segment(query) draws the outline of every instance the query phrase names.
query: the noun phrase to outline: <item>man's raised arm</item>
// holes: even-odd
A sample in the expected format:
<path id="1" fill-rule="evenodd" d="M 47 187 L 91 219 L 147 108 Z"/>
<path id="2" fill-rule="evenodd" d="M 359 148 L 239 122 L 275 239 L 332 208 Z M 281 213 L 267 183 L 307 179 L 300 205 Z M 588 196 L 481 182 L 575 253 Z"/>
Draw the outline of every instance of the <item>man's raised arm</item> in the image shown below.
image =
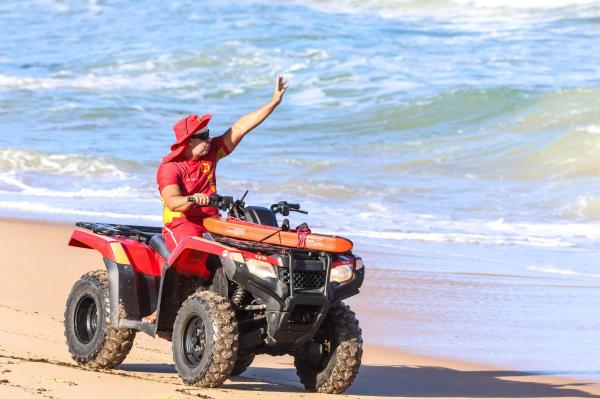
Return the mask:
<path id="1" fill-rule="evenodd" d="M 277 79 L 272 99 L 267 103 L 256 110 L 242 117 L 235 122 L 232 127 L 225 132 L 224 136 L 224 140 L 227 147 L 231 152 L 235 148 L 246 134 L 263 122 L 280 103 L 284 94 L 288 87 L 287 81 L 280 74 Z"/>

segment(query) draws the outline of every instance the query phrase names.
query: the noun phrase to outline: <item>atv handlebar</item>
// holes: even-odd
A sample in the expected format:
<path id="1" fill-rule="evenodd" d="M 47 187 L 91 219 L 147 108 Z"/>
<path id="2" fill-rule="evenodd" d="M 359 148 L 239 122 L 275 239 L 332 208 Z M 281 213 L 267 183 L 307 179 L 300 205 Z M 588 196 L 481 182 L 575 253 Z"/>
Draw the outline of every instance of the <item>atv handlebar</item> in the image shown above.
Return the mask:
<path id="1" fill-rule="evenodd" d="M 233 197 L 227 196 L 221 196 L 217 194 L 212 194 L 209 198 L 209 202 L 206 206 L 212 206 L 217 207 L 224 210 L 229 208 L 229 205 L 234 204 Z M 187 197 L 188 202 L 193 203 L 197 203 L 196 197 L 192 196 Z"/>
<path id="2" fill-rule="evenodd" d="M 209 198 L 209 202 L 207 206 L 212 206 L 224 211 L 230 210 L 230 215 L 234 214 L 234 217 L 240 218 L 240 212 L 243 216 L 245 206 L 243 199 L 234 201 L 232 196 L 223 196 L 216 194 L 212 194 Z M 285 201 L 281 201 L 278 203 L 271 205 L 270 210 L 275 214 L 280 213 L 284 216 L 288 216 L 290 211 L 298 212 L 304 214 L 308 214 L 308 212 L 300 209 L 300 204 L 296 203 L 288 203 Z M 196 203 L 195 197 L 191 196 L 187 198 L 189 202 Z"/>
<path id="3" fill-rule="evenodd" d="M 290 211 L 293 211 L 305 214 L 308 214 L 308 212 L 303 210 L 300 210 L 300 204 L 288 203 L 285 201 L 280 201 L 279 203 L 271 205 L 270 209 L 274 214 L 279 213 L 280 213 L 284 216 L 288 216 Z"/>
<path id="4" fill-rule="evenodd" d="M 234 202 L 233 197 L 229 196 L 221 196 L 217 194 L 212 194 L 209 201 L 209 205 L 217 207 L 223 210 L 229 209 L 230 204 L 231 205 L 235 203 Z"/>

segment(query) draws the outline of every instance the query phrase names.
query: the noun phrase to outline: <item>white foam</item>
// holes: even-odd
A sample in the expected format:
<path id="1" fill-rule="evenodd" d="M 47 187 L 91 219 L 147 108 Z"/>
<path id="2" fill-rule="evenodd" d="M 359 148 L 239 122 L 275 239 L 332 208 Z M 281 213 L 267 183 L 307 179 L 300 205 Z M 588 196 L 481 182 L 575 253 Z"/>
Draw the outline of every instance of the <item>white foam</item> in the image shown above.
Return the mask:
<path id="1" fill-rule="evenodd" d="M 322 103 L 327 99 L 327 95 L 320 88 L 316 87 L 310 87 L 303 90 L 294 93 L 290 96 L 289 101 L 295 105 L 302 106 L 314 106 L 318 104 Z"/>
<path id="2" fill-rule="evenodd" d="M 93 13 L 100 14 L 103 10 L 104 8 L 97 3 L 97 0 L 88 0 L 88 7 L 89 11 Z"/>
<path id="3" fill-rule="evenodd" d="M 123 180 L 128 178 L 128 173 L 121 170 L 115 165 L 103 158 L 97 158 L 76 154 L 59 154 L 45 153 L 27 150 L 22 150 L 11 148 L 0 148 L 0 172 L 4 172 L 0 177 L 6 179 L 11 178 L 11 173 L 28 172 L 34 172 L 50 174 L 57 174 L 75 176 L 100 176 L 104 175 Z"/>
<path id="4" fill-rule="evenodd" d="M 551 266 L 544 266 L 532 265 L 527 267 L 528 270 L 542 272 L 544 273 L 557 274 L 565 276 L 575 276 L 595 278 L 600 278 L 600 274 L 583 273 L 572 271 L 574 270 L 567 269 Z"/>
<path id="5" fill-rule="evenodd" d="M 0 208 L 20 211 L 26 214 L 36 213 L 37 214 L 64 215 L 70 215 L 105 218 L 110 218 L 120 220 L 140 220 L 158 222 L 162 222 L 162 216 L 124 213 L 101 211 L 93 211 L 77 209 L 67 209 L 54 207 L 43 203 L 22 201 L 18 202 L 10 201 L 0 201 Z"/>
<path id="6" fill-rule="evenodd" d="M 118 62 L 118 69 L 125 71 L 152 71 L 156 69 L 157 65 L 154 61 L 148 60 L 135 63 L 127 63 L 122 61 Z"/>
<path id="7" fill-rule="evenodd" d="M 322 49 L 316 48 L 307 48 L 304 50 L 299 54 L 303 59 L 306 58 L 318 60 L 322 60 L 330 58 L 330 57 L 329 53 Z"/>
<path id="8" fill-rule="evenodd" d="M 368 208 L 378 212 L 385 212 L 389 211 L 389 208 L 388 207 L 376 202 L 370 202 L 365 205 L 368 207 Z"/>
<path id="9" fill-rule="evenodd" d="M 600 220 L 600 198 L 590 195 L 580 195 L 573 201 L 560 209 L 562 214 L 568 217 L 589 220 L 598 223 Z"/>
<path id="10" fill-rule="evenodd" d="M 136 190 L 130 187 L 119 187 L 111 189 L 94 189 L 84 188 L 77 191 L 59 191 L 46 188 L 37 188 L 28 186 L 20 182 L 13 182 L 13 185 L 20 188 L 19 195 L 40 197 L 63 198 L 70 198 L 74 199 L 81 198 L 141 198 L 143 194 Z M 16 194 L 13 192 L 0 190 L 0 194 Z M 0 175 L 0 182 L 5 180 Z"/>
<path id="11" fill-rule="evenodd" d="M 596 4 L 600 3 L 596 0 L 529 0 L 525 1 L 519 0 L 452 0 L 453 3 L 462 6 L 471 6 L 479 8 L 498 8 L 521 9 L 552 9 L 568 7 L 581 5 Z"/>
<path id="12" fill-rule="evenodd" d="M 591 134 L 600 134 L 600 125 L 590 125 L 583 128 L 581 129 L 585 131 L 586 131 Z"/>
<path id="13" fill-rule="evenodd" d="M 563 239 L 584 238 L 593 241 L 600 239 L 600 224 L 574 223 L 557 223 L 553 224 L 549 223 L 506 223 L 502 219 L 486 223 L 491 231 L 501 232 L 513 235 L 546 237 L 548 238 L 555 237 L 559 237 Z"/>
<path id="14" fill-rule="evenodd" d="M 600 5 L 600 1 L 596 0 L 532 0 L 528 1 L 512 0 L 445 0 L 433 1 L 411 0 L 303 0 L 301 1 L 293 1 L 321 12 L 332 13 L 359 14 L 374 14 L 383 18 L 394 19 L 405 19 L 427 17 L 455 23 L 465 30 L 489 30 L 489 22 L 501 22 L 510 25 L 530 24 L 535 12 L 540 16 L 549 17 L 542 12 L 549 10 L 559 10 L 571 7 L 589 6 Z M 592 10 L 592 15 L 596 15 L 597 11 Z"/>
<path id="15" fill-rule="evenodd" d="M 137 91 L 143 90 L 160 89 L 177 89 L 189 86 L 189 82 L 167 79 L 163 76 L 153 73 L 130 76 L 121 74 L 101 75 L 93 73 L 89 73 L 81 76 L 62 75 L 60 74 L 55 76 L 35 78 L 20 76 L 16 76 L 0 75 L 0 88 L 13 89 L 40 90 L 51 90 L 61 88 L 72 88 L 96 90 L 134 89 Z"/>
<path id="16" fill-rule="evenodd" d="M 461 220 L 452 220 L 428 214 L 393 212 L 379 210 L 377 204 L 369 204 L 360 208 L 376 208 L 372 211 L 364 211 L 356 214 L 350 226 L 347 222 L 340 226 L 340 230 L 330 233 L 335 234 L 397 241 L 408 240 L 431 242 L 454 242 L 472 244 L 499 245 L 519 245 L 541 247 L 552 247 L 561 248 L 587 246 L 592 245 L 600 240 L 600 224 L 582 223 L 547 223 L 515 222 L 509 223 L 501 219 L 487 221 L 471 219 Z M 329 208 L 320 210 L 319 216 L 326 220 L 342 218 L 350 212 L 342 210 L 341 214 L 335 214 Z M 368 229 L 376 220 L 379 230 Z M 327 221 L 321 223 L 327 226 Z"/>
<path id="17" fill-rule="evenodd" d="M 73 110 L 82 108 L 82 105 L 78 103 L 69 102 L 62 104 L 47 108 L 48 113 L 49 112 L 60 112 L 71 111 Z"/>
<path id="18" fill-rule="evenodd" d="M 64 1 L 48 0 L 36 0 L 35 3 L 39 6 L 46 6 L 51 8 L 55 11 L 60 12 L 69 12 L 71 9 L 68 4 L 67 5 Z"/>
<path id="19" fill-rule="evenodd" d="M 355 231 L 339 233 L 339 231 L 332 234 L 372 238 L 393 240 L 398 241 L 405 240 L 409 240 L 431 242 L 452 242 L 472 244 L 512 245 L 523 245 L 541 247 L 572 247 L 576 245 L 565 241 L 560 238 L 526 237 L 518 236 L 499 236 L 479 234 L 473 234 L 453 232 L 449 233 L 435 232 L 387 232 L 365 231 Z"/>

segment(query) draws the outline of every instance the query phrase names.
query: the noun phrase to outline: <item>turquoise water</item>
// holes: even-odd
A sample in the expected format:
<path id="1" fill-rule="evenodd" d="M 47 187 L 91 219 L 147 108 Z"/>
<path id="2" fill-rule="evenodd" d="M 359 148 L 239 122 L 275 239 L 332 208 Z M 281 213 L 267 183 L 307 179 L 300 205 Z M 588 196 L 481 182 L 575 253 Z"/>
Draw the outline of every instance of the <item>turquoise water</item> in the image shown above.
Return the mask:
<path id="1" fill-rule="evenodd" d="M 372 329 L 366 339 L 425 352 L 524 368 L 576 371 L 590 376 L 600 370 L 597 340 L 600 275 L 598 268 L 600 224 L 600 1 L 361 1 L 267 2 L 263 1 L 209 2 L 174 1 L 143 6 L 125 1 L 37 1 L 0 3 L 0 215 L 66 221 L 86 220 L 160 224 L 161 207 L 155 182 L 155 168 L 173 140 L 171 125 L 188 113 L 212 113 L 211 132 L 225 131 L 237 118 L 269 100 L 276 73 L 286 75 L 291 86 L 280 107 L 219 166 L 219 192 L 238 197 L 248 188 L 247 202 L 264 206 L 283 199 L 301 203 L 311 214 L 292 218 L 292 225 L 306 220 L 314 230 L 350 236 L 376 277 L 367 283 L 377 287 L 387 270 L 402 281 L 425 281 L 425 293 L 402 289 L 381 290 L 383 296 L 363 301 L 422 318 L 405 326 L 397 315 L 398 328 L 419 332 L 401 340 Z M 440 331 L 448 331 L 448 340 L 439 339 Z"/>

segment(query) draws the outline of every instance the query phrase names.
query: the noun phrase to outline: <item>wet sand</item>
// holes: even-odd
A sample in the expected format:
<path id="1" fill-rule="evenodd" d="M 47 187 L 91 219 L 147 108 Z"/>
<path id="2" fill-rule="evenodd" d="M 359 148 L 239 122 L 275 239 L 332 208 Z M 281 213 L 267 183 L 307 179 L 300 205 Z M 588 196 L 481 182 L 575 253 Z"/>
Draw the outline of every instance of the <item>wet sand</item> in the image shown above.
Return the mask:
<path id="1" fill-rule="evenodd" d="M 219 389 L 205 389 L 187 386 L 181 383 L 173 367 L 169 342 L 138 333 L 132 350 L 123 364 L 114 370 L 101 372 L 84 369 L 75 365 L 69 356 L 63 334 L 63 314 L 65 301 L 73 283 L 85 272 L 103 267 L 100 256 L 94 251 L 67 247 L 71 226 L 12 220 L 0 221 L 0 240 L 4 254 L 1 266 L 3 284 L 0 295 L 0 398 L 15 398 L 43 397 L 50 398 L 110 397 L 191 398 L 276 398 L 283 397 L 300 398 L 329 396 L 304 392 L 296 377 L 290 357 L 260 356 L 242 376 L 230 379 Z M 600 397 L 600 384 L 588 381 L 570 380 L 557 376 L 526 373 L 441 358 L 420 355 L 397 349 L 377 346 L 366 336 L 365 352 L 359 376 L 347 393 L 335 397 L 404 397 L 481 398 L 504 397 L 520 398 L 531 397 Z M 361 302 L 360 298 L 373 295 L 367 286 L 360 296 L 350 301 L 366 332 L 381 324 L 382 312 L 376 312 L 369 301 Z"/>

